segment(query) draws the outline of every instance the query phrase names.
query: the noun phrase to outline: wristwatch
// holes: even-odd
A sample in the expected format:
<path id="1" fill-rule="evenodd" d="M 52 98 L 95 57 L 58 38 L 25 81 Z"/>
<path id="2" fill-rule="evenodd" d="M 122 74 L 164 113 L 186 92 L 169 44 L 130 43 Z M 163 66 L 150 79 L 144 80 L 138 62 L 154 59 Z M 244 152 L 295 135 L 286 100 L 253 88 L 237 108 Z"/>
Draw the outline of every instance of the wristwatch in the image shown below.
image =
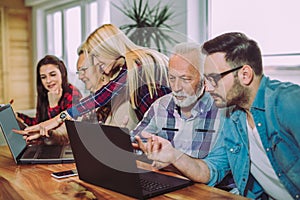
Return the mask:
<path id="1" fill-rule="evenodd" d="M 63 111 L 60 115 L 60 119 L 63 121 L 65 121 L 66 117 L 67 119 L 67 114 L 64 112 Z"/>
<path id="2" fill-rule="evenodd" d="M 60 113 L 59 118 L 59 123 L 61 123 L 68 119 L 70 119 L 70 118 L 69 114 L 65 111 L 64 111 Z"/>

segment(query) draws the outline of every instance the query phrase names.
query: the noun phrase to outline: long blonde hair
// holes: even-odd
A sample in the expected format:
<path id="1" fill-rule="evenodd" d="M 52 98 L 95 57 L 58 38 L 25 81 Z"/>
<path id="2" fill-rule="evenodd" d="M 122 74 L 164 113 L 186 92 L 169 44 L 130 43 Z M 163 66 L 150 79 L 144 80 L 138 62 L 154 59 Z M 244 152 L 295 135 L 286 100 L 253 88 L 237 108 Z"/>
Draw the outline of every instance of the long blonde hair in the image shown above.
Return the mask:
<path id="1" fill-rule="evenodd" d="M 106 59 L 117 60 L 121 58 L 124 58 L 126 62 L 128 72 L 127 73 L 127 80 L 131 103 L 133 108 L 137 108 L 135 104 L 137 96 L 137 89 L 143 85 L 146 84 L 148 88 L 151 99 L 157 91 L 157 85 L 163 85 L 168 86 L 167 75 L 168 57 L 163 54 L 151 49 L 139 46 L 134 44 L 120 29 L 115 26 L 111 24 L 104 24 L 98 28 L 92 33 L 88 37 L 85 42 L 85 46 L 86 50 L 89 55 L 95 55 Z"/>

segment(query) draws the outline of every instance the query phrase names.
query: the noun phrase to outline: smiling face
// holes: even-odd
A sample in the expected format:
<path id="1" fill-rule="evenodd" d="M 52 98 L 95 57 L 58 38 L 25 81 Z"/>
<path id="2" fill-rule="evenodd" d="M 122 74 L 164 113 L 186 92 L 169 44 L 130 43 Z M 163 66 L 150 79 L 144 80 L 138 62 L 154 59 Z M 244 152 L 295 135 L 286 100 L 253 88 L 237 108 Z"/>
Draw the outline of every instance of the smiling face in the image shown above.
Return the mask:
<path id="1" fill-rule="evenodd" d="M 100 71 L 99 66 L 89 66 L 87 65 L 85 57 L 86 57 L 84 53 L 83 53 L 79 55 L 77 63 L 78 77 L 85 85 L 85 88 L 90 91 L 92 92 L 96 92 L 101 86 L 101 79 L 102 75 Z"/>
<path id="2" fill-rule="evenodd" d="M 202 87 L 200 75 L 198 70 L 189 62 L 181 56 L 177 55 L 175 55 L 170 58 L 169 63 L 169 71 L 168 73 L 169 81 L 172 91 L 174 100 L 177 105 L 181 107 L 186 107 L 190 106 L 196 102 L 198 98 L 202 93 Z"/>
<path id="3" fill-rule="evenodd" d="M 44 87 L 47 91 L 58 91 L 62 86 L 62 75 L 58 67 L 58 66 L 51 64 L 41 65 L 39 72 L 41 81 Z"/>
<path id="4" fill-rule="evenodd" d="M 112 55 L 111 57 L 110 55 L 111 58 L 107 58 L 98 56 L 93 56 L 89 59 L 91 59 L 91 62 L 93 66 L 97 66 L 99 68 L 100 72 L 108 76 L 110 75 L 116 61 L 116 59 L 112 59 Z"/>

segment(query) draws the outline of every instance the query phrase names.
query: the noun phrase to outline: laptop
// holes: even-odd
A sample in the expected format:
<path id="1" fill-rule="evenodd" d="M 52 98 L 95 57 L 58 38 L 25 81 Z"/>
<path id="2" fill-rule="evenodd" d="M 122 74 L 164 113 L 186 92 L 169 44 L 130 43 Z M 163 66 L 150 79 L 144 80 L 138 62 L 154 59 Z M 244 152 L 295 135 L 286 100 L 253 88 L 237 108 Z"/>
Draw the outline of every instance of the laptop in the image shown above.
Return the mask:
<path id="1" fill-rule="evenodd" d="M 186 187 L 193 184 L 191 180 L 183 179 L 145 170 L 139 169 L 136 162 L 136 157 L 133 150 L 128 129 L 119 127 L 100 124 L 93 124 L 85 122 L 73 121 L 65 121 L 70 142 L 74 156 L 77 170 L 80 179 L 86 182 L 108 189 L 133 197 L 139 199 L 146 199 L 182 188 Z"/>
<path id="2" fill-rule="evenodd" d="M 74 162 L 74 159 L 70 145 L 60 146 L 62 145 L 31 144 L 27 144 L 22 135 L 13 132 L 12 129 L 21 130 L 19 123 L 15 116 L 14 112 L 10 104 L 4 104 L 6 105 L 1 104 L 0 109 L 0 128 L 8 145 L 16 164 L 43 164 L 43 163 L 47 164 L 68 163 Z"/>

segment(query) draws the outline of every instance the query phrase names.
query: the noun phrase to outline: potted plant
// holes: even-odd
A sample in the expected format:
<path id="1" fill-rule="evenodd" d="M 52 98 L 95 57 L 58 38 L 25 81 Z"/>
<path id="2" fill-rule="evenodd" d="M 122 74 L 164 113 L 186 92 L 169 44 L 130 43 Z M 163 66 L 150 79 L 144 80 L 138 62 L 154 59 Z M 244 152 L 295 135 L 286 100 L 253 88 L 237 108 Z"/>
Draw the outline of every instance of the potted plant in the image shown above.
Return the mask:
<path id="1" fill-rule="evenodd" d="M 149 0 L 128 0 L 121 3 L 122 7 L 117 6 L 119 5 L 112 4 L 125 15 L 133 21 L 133 23 L 120 26 L 120 29 L 124 31 L 125 33 L 135 44 L 146 47 L 154 47 L 161 52 L 165 52 L 167 48 L 167 44 L 173 45 L 178 42 L 169 35 L 174 31 L 172 27 L 176 25 L 169 25 L 167 22 L 174 17 L 174 13 L 171 9 L 171 5 L 167 4 L 161 7 L 161 1 L 152 7 L 149 4 Z"/>

